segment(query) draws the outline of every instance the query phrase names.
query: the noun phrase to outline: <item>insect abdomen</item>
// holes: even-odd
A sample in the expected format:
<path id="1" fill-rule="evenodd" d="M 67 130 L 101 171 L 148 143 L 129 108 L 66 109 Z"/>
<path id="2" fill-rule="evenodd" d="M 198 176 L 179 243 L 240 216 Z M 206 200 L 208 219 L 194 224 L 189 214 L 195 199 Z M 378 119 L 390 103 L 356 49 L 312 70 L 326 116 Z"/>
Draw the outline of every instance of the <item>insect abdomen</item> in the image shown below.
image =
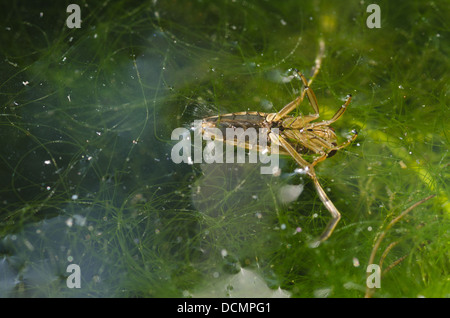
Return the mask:
<path id="1" fill-rule="evenodd" d="M 237 113 L 224 114 L 222 115 L 209 117 L 203 119 L 203 125 L 207 127 L 215 127 L 220 129 L 231 128 L 241 128 L 245 129 L 252 128 L 258 129 L 259 128 L 265 128 L 266 124 L 265 120 L 267 115 L 266 113 L 254 112 L 239 112 Z"/>

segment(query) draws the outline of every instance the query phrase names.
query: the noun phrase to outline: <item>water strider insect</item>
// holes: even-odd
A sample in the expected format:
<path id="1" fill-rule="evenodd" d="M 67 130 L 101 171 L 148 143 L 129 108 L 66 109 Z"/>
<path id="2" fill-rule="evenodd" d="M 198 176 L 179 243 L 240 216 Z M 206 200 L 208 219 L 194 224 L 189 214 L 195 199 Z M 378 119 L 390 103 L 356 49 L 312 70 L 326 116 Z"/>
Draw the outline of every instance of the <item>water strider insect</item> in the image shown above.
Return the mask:
<path id="1" fill-rule="evenodd" d="M 279 153 L 290 155 L 307 175 L 313 180 L 316 190 L 321 200 L 330 213 L 332 217 L 322 234 L 311 246 L 317 246 L 323 241 L 328 239 L 339 222 L 341 215 L 320 184 L 315 171 L 315 166 L 320 162 L 332 156 L 339 150 L 349 145 L 357 136 L 357 132 L 353 130 L 353 136 L 339 146 L 334 130 L 330 125 L 336 121 L 342 116 L 350 102 L 352 95 L 348 95 L 344 103 L 330 120 L 312 122 L 319 118 L 319 106 L 315 95 L 310 86 L 319 70 L 324 49 L 316 60 L 315 70 L 309 82 L 298 70 L 294 70 L 304 85 L 304 88 L 299 96 L 285 106 L 278 113 L 265 113 L 254 111 L 249 111 L 226 114 L 204 118 L 202 122 L 202 128 L 218 128 L 222 130 L 226 128 L 267 128 L 267 144 L 274 143 L 280 146 Z M 315 113 L 296 117 L 288 115 L 301 104 L 306 94 Z M 310 162 L 305 159 L 303 155 L 313 155 L 314 159 Z M 242 146 L 234 140 L 222 140 L 226 142 L 230 142 L 236 146 Z M 279 129 L 278 135 L 272 132 L 273 127 Z"/>

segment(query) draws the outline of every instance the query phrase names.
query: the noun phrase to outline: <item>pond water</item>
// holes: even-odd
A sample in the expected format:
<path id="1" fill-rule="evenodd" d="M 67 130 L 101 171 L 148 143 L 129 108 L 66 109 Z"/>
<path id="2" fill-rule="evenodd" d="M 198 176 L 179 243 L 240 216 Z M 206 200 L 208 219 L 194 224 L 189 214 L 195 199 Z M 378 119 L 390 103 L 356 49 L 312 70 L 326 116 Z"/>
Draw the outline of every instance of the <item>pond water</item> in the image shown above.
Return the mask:
<path id="1" fill-rule="evenodd" d="M 78 17 L 64 4 L 27 4 L 17 1 L 2 13 L 0 77 L 0 138 L 0 297 L 362 297 L 367 296 L 367 268 L 371 259 L 383 269 L 381 288 L 372 289 L 371 297 L 448 297 L 450 292 L 449 271 L 449 138 L 450 10 L 447 1 L 393 3 L 378 0 L 378 10 L 367 10 L 371 2 L 357 1 L 344 5 L 335 1 L 221 1 L 120 1 L 80 5 L 81 25 L 71 28 Z M 318 100 L 321 119 L 330 119 L 350 94 L 354 97 L 345 114 L 333 126 L 341 143 L 354 128 L 360 133 L 353 144 L 316 166 L 318 179 L 343 216 L 331 238 L 314 249 L 308 243 L 322 232 L 330 218 L 308 178 L 294 171 L 299 168 L 291 157 L 281 156 L 277 174 L 260 174 L 261 163 L 174 163 L 170 154 L 177 141 L 170 138 L 175 128 L 190 128 L 194 120 L 219 114 L 244 111 L 277 112 L 301 93 L 301 82 L 292 74 L 293 67 L 310 77 L 322 38 L 325 46 L 321 69 L 311 86 Z M 292 114 L 298 116 L 314 112 L 306 99 Z M 402 212 L 429 195 L 435 195 L 394 222 Z M 381 23 L 372 29 L 370 21 Z M 381 235 L 378 249 L 373 249 Z"/>

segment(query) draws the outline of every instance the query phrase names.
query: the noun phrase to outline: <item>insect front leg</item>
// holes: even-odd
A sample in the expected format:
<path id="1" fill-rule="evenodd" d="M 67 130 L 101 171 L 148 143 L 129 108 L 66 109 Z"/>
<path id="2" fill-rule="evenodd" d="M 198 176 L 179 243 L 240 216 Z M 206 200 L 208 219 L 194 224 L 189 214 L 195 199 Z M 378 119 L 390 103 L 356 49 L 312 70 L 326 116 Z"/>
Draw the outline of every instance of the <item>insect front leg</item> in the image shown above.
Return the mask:
<path id="1" fill-rule="evenodd" d="M 320 156 L 315 159 L 314 160 L 311 164 L 313 167 L 320 162 L 324 161 L 325 159 L 334 155 L 337 151 L 346 147 L 350 144 L 357 138 L 357 134 L 356 130 L 352 130 L 353 135 L 347 141 L 339 145 L 330 144 L 326 145 L 327 151 Z M 317 154 L 320 151 L 314 150 L 313 146 L 309 146 L 308 143 L 307 139 L 305 138 L 304 142 L 302 139 L 302 142 L 306 145 L 311 149 L 313 149 Z"/>

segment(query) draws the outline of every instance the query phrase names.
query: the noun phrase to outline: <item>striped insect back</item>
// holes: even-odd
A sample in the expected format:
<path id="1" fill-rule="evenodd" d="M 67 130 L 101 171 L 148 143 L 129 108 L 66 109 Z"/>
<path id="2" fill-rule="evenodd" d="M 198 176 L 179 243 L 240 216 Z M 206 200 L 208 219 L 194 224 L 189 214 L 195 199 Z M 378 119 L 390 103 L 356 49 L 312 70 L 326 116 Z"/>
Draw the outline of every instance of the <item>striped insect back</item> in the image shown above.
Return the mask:
<path id="1" fill-rule="evenodd" d="M 220 129 L 231 128 L 239 128 L 247 129 L 252 127 L 256 129 L 261 128 L 265 126 L 265 121 L 267 114 L 258 112 L 240 112 L 236 113 L 224 114 L 222 115 L 209 117 L 203 119 L 204 127 L 210 126 L 211 127 L 215 127 Z"/>

